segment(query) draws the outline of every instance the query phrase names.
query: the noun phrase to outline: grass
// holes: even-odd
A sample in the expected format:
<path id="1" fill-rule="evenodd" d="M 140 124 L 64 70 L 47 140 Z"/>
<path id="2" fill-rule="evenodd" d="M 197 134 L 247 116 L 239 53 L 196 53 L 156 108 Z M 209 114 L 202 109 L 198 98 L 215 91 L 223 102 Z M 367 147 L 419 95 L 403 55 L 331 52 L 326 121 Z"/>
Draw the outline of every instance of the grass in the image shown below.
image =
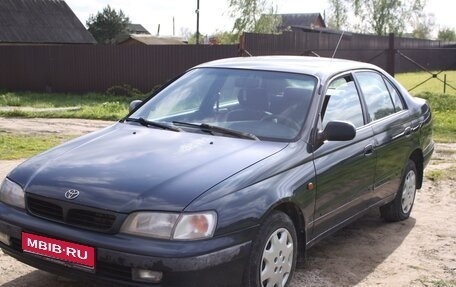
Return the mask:
<path id="1" fill-rule="evenodd" d="M 426 99 L 429 103 L 431 107 L 433 113 L 434 135 L 434 140 L 441 142 L 456 142 L 456 96 L 448 95 L 436 94 L 425 92 L 415 96 L 417 96 Z"/>
<path id="2" fill-rule="evenodd" d="M 26 158 L 32 156 L 64 142 L 72 138 L 72 136 L 44 135 L 23 135 L 7 134 L 3 132 L 0 138 L 0 160 L 10 160 Z"/>
<path id="3" fill-rule="evenodd" d="M 426 72 L 415 72 L 413 73 L 401 73 L 396 75 L 395 78 L 408 90 L 429 78 L 433 76 Z M 437 94 L 443 94 L 443 90 L 444 84 L 436 78 L 433 78 L 428 81 L 422 85 L 409 92 L 412 94 L 430 93 Z M 456 71 L 444 71 L 438 75 L 438 78 L 442 80 L 444 79 L 444 74 L 448 75 L 447 76 L 447 83 L 456 88 Z M 456 96 L 456 90 L 448 86 L 446 88 L 446 95 L 451 95 Z"/>
<path id="4" fill-rule="evenodd" d="M 18 93 L 8 92 L 4 93 L 0 93 L 0 107 L 15 107 L 19 108 L 6 111 L 0 111 L 0 116 L 5 117 L 26 117 L 31 118 L 35 117 L 44 118 L 77 118 L 90 119 L 117 120 L 126 115 L 128 111 L 128 105 L 132 100 L 144 98 L 144 95 L 132 96 L 117 96 L 95 93 L 90 93 L 82 95 L 68 94 L 51 94 L 23 92 Z M 29 107 L 41 109 L 46 108 L 79 107 L 79 109 L 72 111 L 28 111 L 20 110 L 21 107 Z"/>
<path id="5" fill-rule="evenodd" d="M 434 140 L 441 142 L 456 142 L 456 90 L 448 86 L 447 89 L 446 94 L 443 94 L 443 83 L 436 79 L 432 78 L 424 84 L 409 92 L 415 96 L 426 99 L 429 103 L 432 109 L 434 120 Z M 405 73 L 396 75 L 396 79 L 407 89 L 409 89 L 430 77 L 430 73 L 421 72 L 417 73 Z M 439 78 L 443 79 L 443 73 L 447 74 L 447 82 L 456 88 L 456 71 L 446 71 L 439 75 Z"/>

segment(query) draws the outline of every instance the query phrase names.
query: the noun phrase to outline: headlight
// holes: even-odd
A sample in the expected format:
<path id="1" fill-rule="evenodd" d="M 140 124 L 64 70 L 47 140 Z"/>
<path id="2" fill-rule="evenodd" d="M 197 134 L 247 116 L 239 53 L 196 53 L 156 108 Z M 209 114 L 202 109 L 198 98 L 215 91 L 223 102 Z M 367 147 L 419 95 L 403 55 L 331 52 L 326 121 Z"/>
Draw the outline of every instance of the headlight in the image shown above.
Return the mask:
<path id="1" fill-rule="evenodd" d="M 215 229 L 217 220 L 215 212 L 207 212 L 187 214 L 152 212 L 137 212 L 129 215 L 125 221 L 121 228 L 121 232 L 136 235 L 166 239 L 191 240 L 202 239 L 212 237 Z"/>
<path id="2" fill-rule="evenodd" d="M 24 191 L 23 190 L 19 185 L 6 178 L 5 179 L 0 188 L 0 201 L 10 205 L 25 209 Z"/>
<path id="3" fill-rule="evenodd" d="M 177 220 L 179 216 L 178 214 L 170 213 L 141 212 L 140 212 L 138 212 L 129 215 L 122 226 L 121 232 L 137 235 L 159 238 L 170 239 L 172 231 Z"/>
<path id="4" fill-rule="evenodd" d="M 205 238 L 212 237 L 216 226 L 216 212 L 203 212 L 205 213 L 186 214 L 182 214 L 177 224 L 174 232 L 173 239 L 187 240 L 196 239 L 201 239 Z"/>

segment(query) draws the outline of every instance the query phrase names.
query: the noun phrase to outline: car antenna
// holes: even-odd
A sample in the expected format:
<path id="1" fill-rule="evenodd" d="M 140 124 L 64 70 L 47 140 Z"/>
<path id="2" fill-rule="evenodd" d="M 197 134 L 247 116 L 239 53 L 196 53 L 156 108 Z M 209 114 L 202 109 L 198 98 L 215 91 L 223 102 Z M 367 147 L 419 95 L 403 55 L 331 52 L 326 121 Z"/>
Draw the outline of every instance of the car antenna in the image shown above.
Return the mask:
<path id="1" fill-rule="evenodd" d="M 337 51 L 339 47 L 341 41 L 343 37 L 345 31 L 342 31 L 342 32 L 339 39 L 334 51 L 331 58 L 334 58 Z"/>

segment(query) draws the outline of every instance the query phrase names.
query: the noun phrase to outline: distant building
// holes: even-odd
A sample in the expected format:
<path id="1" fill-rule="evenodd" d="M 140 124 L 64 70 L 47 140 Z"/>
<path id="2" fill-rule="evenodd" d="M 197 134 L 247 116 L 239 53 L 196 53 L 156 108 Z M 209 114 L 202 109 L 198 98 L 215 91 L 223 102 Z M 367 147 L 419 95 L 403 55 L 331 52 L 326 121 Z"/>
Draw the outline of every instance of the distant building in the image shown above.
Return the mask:
<path id="1" fill-rule="evenodd" d="M 179 38 L 173 37 L 159 37 L 150 35 L 142 34 L 131 34 L 133 35 L 129 35 L 126 39 L 121 40 L 118 44 L 121 45 L 182 45 L 186 44 Z"/>
<path id="2" fill-rule="evenodd" d="M 23 45 L 32 44 L 96 44 L 96 40 L 86 29 L 73 12 L 64 0 L 0 0 L 0 45 L 11 44 Z"/>
<path id="3" fill-rule="evenodd" d="M 294 14 L 276 14 L 281 17 L 281 22 L 279 30 L 283 30 L 292 29 L 290 30 L 299 29 L 321 29 L 327 27 L 323 18 L 320 13 L 298 13 Z"/>
<path id="4" fill-rule="evenodd" d="M 116 44 L 120 44 L 126 42 L 128 42 L 125 44 L 128 44 L 133 41 L 136 41 L 130 36 L 134 35 L 145 36 L 149 36 L 151 35 L 149 31 L 140 24 L 127 24 L 124 30 L 118 34 L 115 38 L 115 42 Z"/>
<path id="5" fill-rule="evenodd" d="M 150 32 L 146 29 L 140 24 L 127 24 L 126 28 L 126 32 L 131 35 L 132 34 L 145 34 L 150 35 Z"/>

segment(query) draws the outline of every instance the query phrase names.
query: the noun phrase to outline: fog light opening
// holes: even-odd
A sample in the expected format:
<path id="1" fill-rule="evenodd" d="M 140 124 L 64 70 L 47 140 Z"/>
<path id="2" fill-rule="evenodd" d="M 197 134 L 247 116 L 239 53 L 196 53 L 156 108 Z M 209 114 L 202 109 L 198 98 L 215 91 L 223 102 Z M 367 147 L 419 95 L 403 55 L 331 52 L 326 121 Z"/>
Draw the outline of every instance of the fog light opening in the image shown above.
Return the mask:
<path id="1" fill-rule="evenodd" d="M 144 269 L 140 269 L 134 268 L 132 270 L 132 280 L 140 282 L 155 283 L 160 283 L 162 279 L 163 275 L 163 273 L 162 272 Z"/>
<path id="2" fill-rule="evenodd" d="M 4 244 L 9 246 L 11 245 L 10 236 L 4 233 L 0 232 L 0 242 L 4 243 Z"/>

